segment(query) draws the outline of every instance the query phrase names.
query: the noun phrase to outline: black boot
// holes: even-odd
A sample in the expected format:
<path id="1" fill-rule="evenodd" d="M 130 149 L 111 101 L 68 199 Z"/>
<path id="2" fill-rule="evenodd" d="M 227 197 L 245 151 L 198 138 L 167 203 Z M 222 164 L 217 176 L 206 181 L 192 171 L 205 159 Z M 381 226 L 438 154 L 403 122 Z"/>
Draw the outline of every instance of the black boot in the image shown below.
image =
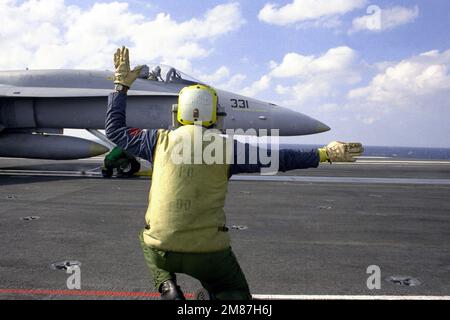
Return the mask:
<path id="1" fill-rule="evenodd" d="M 173 280 L 167 280 L 160 285 L 159 291 L 161 295 L 161 299 L 164 300 L 186 300 L 179 286 L 177 286 L 176 282 Z"/>

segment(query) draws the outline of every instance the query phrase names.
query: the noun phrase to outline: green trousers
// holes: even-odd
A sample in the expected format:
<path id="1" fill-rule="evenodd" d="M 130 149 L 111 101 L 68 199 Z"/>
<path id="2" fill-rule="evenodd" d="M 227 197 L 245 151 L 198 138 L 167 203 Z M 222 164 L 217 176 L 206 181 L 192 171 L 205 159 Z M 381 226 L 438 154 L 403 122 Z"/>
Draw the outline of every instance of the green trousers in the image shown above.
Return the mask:
<path id="1" fill-rule="evenodd" d="M 156 290 L 158 290 L 161 284 L 165 281 L 171 279 L 175 279 L 175 273 L 181 273 L 186 274 L 200 281 L 203 287 L 220 300 L 250 300 L 251 296 L 248 284 L 245 277 L 231 248 L 222 251 L 210 253 L 182 253 L 162 251 L 150 247 L 145 244 L 143 240 L 142 231 L 139 236 L 145 259 L 147 265 L 153 278 Z"/>

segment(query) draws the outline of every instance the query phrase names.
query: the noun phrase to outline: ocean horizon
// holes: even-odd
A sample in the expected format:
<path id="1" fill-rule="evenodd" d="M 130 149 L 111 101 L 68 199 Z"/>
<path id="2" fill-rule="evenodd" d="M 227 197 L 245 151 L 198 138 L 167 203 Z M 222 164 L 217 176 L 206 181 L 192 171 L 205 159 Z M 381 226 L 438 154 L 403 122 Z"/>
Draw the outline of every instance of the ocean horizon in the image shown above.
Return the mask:
<path id="1" fill-rule="evenodd" d="M 381 157 L 397 159 L 431 160 L 450 160 L 450 148 L 436 148 L 414 147 L 403 147 L 381 146 L 364 146 L 365 151 L 363 156 L 370 157 Z M 318 148 L 324 145 L 306 144 L 280 144 L 280 149 L 305 149 Z"/>

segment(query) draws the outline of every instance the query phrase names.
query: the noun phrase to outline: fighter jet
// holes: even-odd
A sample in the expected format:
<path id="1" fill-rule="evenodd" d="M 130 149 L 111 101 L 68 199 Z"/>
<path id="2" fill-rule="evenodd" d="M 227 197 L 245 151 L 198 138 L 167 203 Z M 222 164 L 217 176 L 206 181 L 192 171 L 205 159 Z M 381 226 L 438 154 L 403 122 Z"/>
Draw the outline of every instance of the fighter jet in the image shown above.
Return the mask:
<path id="1" fill-rule="evenodd" d="M 61 135 L 64 129 L 86 129 L 107 143 L 107 138 L 97 130 L 104 129 L 107 98 L 112 89 L 113 71 L 75 70 L 24 70 L 22 71 L 0 71 L 0 157 L 10 157 L 52 159 L 75 159 L 92 157 L 107 152 L 108 148 L 89 140 Z M 173 106 L 177 103 L 178 93 L 183 87 L 197 83 L 205 84 L 172 67 L 163 65 L 144 66 L 132 89 L 128 92 L 127 109 L 127 126 L 145 129 L 156 128 L 171 128 L 173 124 Z M 317 120 L 286 108 L 227 91 L 217 90 L 222 129 L 268 129 L 279 129 L 280 136 L 306 135 L 329 131 L 329 127 Z"/>

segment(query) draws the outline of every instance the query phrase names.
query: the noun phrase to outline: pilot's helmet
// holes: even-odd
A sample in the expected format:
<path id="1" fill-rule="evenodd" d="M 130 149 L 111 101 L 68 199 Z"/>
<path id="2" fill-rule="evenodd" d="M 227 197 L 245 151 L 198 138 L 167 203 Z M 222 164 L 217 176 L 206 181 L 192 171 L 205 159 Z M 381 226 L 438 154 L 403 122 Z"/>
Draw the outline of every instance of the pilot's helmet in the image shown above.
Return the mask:
<path id="1" fill-rule="evenodd" d="M 203 126 L 208 127 L 216 123 L 217 119 L 217 107 L 218 99 L 216 91 L 212 88 L 204 85 L 197 84 L 191 86 L 185 87 L 180 91 L 178 100 L 177 121 L 183 125 L 201 124 Z"/>
<path id="2" fill-rule="evenodd" d="M 161 75 L 161 70 L 160 66 L 156 66 L 152 68 L 151 73 L 152 75 L 156 77 L 160 77 Z"/>

